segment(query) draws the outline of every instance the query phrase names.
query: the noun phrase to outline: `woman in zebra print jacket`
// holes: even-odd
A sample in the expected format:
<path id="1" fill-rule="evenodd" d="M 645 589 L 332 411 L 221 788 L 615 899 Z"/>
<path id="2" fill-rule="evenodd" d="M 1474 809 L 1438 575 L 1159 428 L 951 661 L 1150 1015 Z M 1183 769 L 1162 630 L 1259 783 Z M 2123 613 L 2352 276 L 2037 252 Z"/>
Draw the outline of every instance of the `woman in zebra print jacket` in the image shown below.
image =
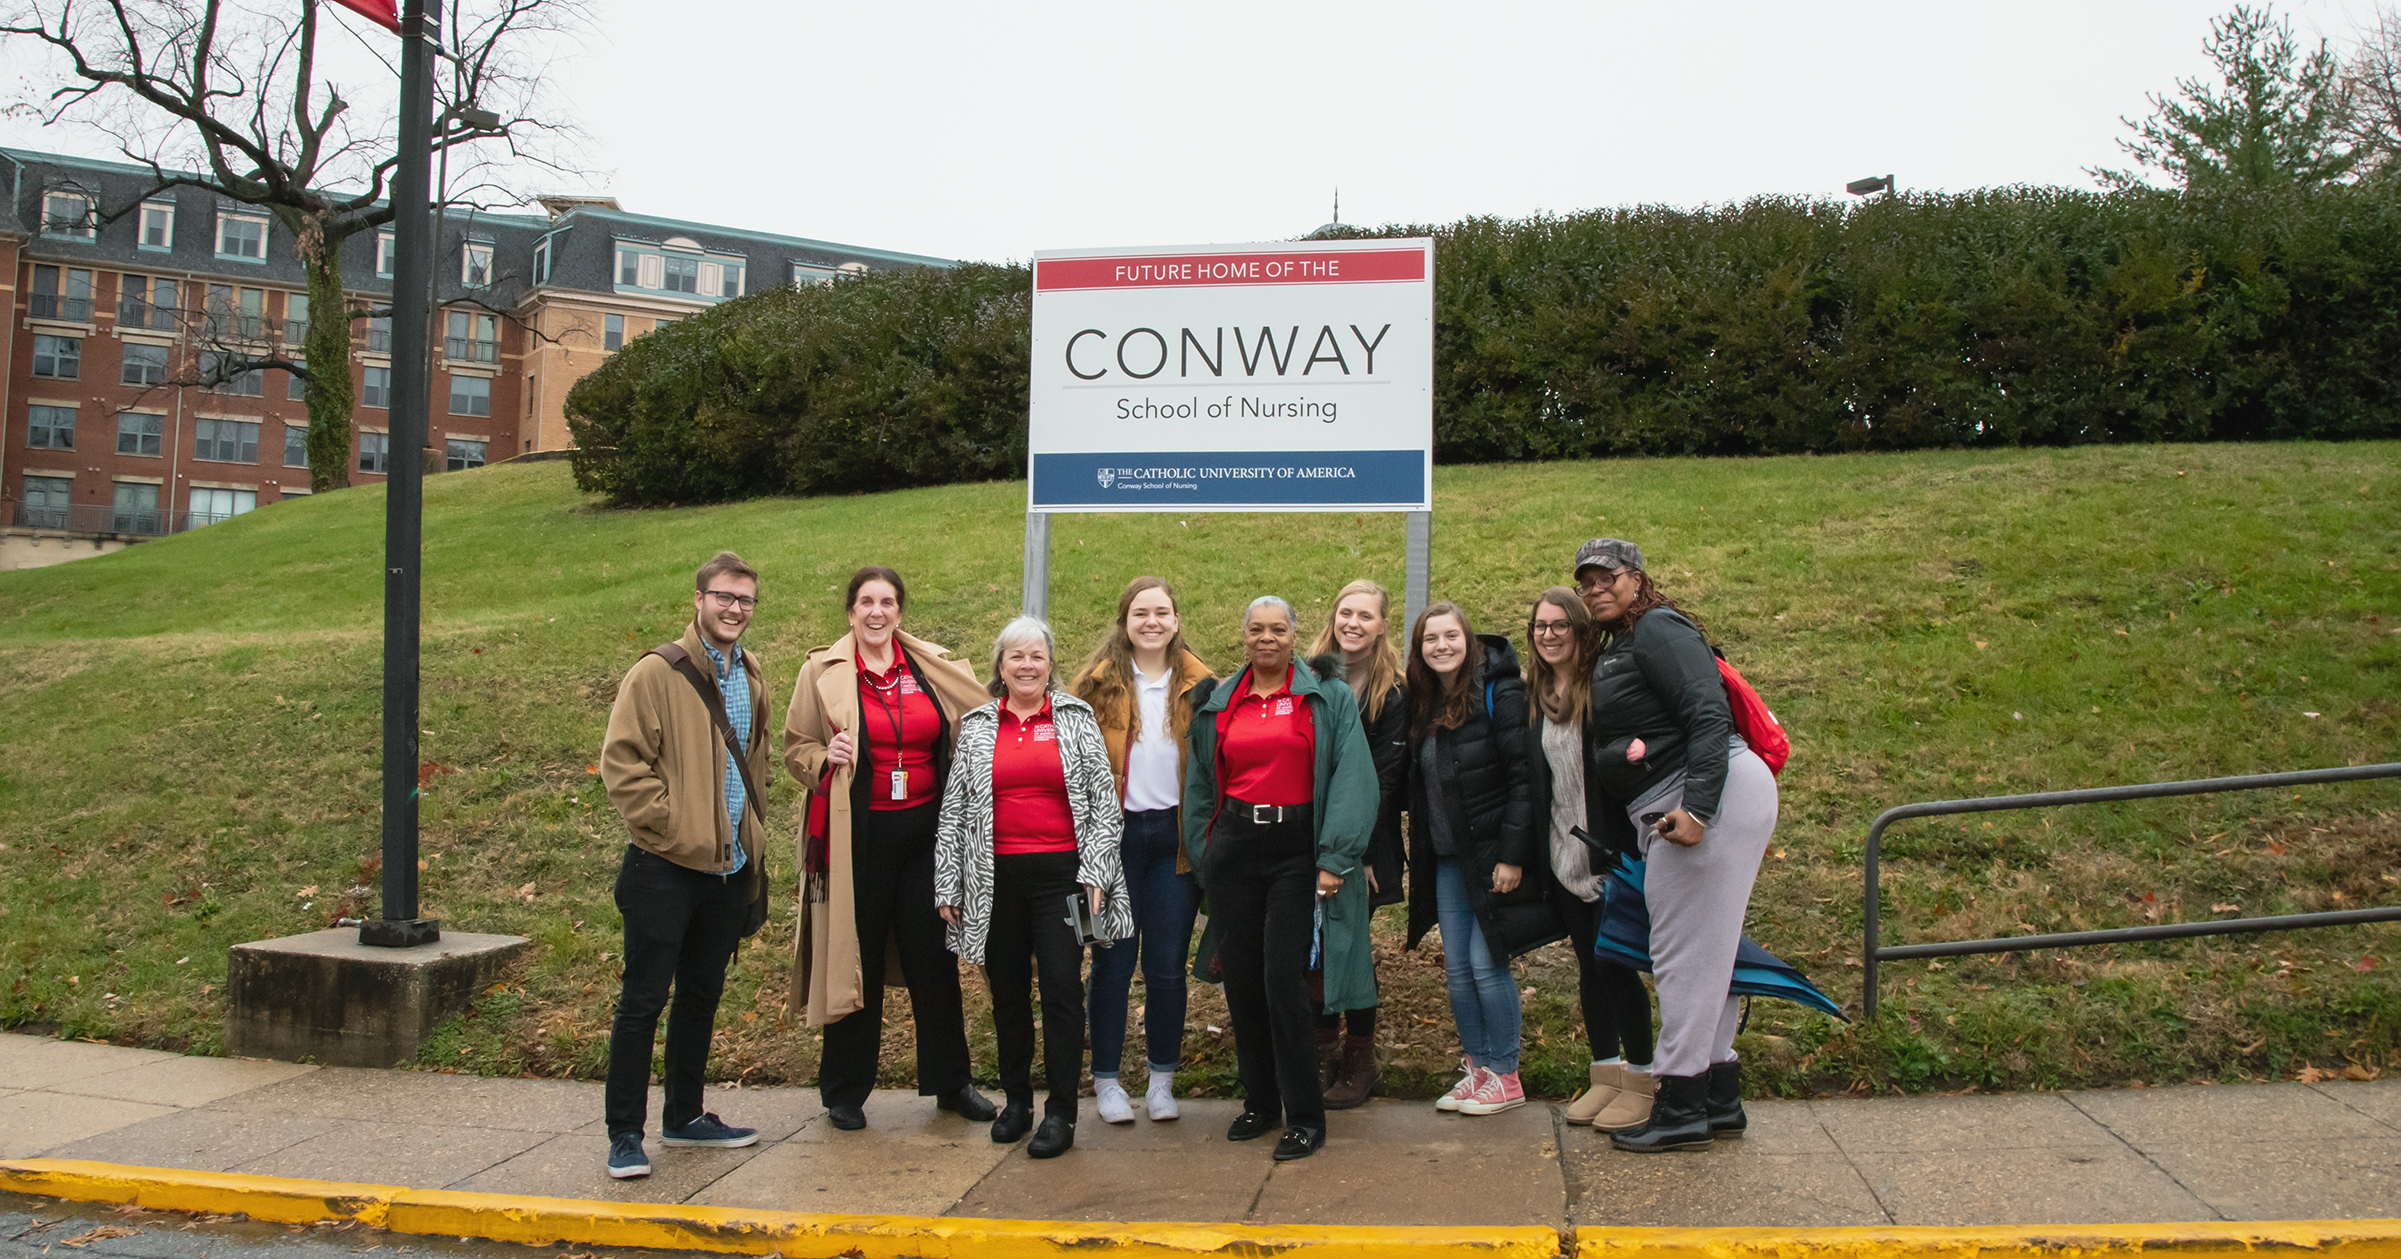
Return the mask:
<path id="1" fill-rule="evenodd" d="M 1033 986 L 1038 969 L 1043 1007 L 1045 1073 L 1049 1089 L 1044 1119 L 1027 1152 L 1035 1158 L 1055 1157 L 1073 1145 L 1085 1028 L 1082 946 L 1068 912 L 1079 896 L 1091 911 L 1097 939 L 1105 944 L 1133 935 L 1132 911 L 1121 861 L 1122 812 L 1102 734 L 1090 706 L 1056 686 L 1054 636 L 1040 620 L 1020 617 L 1005 627 L 995 644 L 991 703 L 964 714 L 937 824 L 935 896 L 954 953 L 983 967 L 991 993 L 1005 1106 L 991 1128 L 994 1141 L 1012 1144 L 1032 1126 Z"/>

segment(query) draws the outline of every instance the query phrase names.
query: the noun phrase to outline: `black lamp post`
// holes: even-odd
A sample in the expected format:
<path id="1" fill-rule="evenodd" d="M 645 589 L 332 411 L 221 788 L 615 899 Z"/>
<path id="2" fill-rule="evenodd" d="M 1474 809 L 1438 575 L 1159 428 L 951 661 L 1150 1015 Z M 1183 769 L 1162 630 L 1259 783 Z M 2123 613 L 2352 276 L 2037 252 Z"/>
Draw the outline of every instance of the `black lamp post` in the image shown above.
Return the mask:
<path id="1" fill-rule="evenodd" d="M 432 146 L 433 69 L 440 42 L 438 11 L 426 0 L 404 0 L 400 10 L 401 74 L 397 164 L 392 181 L 395 251 L 392 293 L 390 434 L 388 450 L 383 691 L 382 916 L 362 923 L 359 938 L 363 945 L 406 948 L 440 939 L 438 922 L 419 917 L 418 875 L 419 659 L 423 456 L 430 399 L 428 334 L 434 241 L 429 216 L 429 170 Z"/>

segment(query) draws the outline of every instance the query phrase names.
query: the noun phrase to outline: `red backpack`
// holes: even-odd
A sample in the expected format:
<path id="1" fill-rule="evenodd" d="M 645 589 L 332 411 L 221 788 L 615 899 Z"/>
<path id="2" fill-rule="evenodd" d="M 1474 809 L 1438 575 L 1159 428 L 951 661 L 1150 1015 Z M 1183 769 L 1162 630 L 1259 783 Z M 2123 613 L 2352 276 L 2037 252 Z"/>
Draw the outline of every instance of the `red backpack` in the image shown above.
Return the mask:
<path id="1" fill-rule="evenodd" d="M 1712 647 L 1727 692 L 1734 729 L 1766 764 L 1773 774 L 1779 775 L 1789 759 L 1791 746 L 1789 738 L 1780 723 L 1758 693 L 1724 657 L 1722 652 Z"/>

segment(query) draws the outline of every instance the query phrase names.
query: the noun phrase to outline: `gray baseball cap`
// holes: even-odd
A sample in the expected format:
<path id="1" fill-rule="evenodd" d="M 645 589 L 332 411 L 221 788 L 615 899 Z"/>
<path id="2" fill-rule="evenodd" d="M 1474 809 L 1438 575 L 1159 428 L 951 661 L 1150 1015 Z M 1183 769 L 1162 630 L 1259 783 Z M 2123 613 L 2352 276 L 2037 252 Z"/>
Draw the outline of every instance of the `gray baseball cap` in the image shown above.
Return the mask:
<path id="1" fill-rule="evenodd" d="M 1642 569 L 1644 565 L 1642 554 L 1636 545 L 1627 541 L 1611 538 L 1596 538 L 1586 541 L 1578 550 L 1572 572 L 1580 574 L 1586 567 L 1601 566 L 1613 569 Z"/>

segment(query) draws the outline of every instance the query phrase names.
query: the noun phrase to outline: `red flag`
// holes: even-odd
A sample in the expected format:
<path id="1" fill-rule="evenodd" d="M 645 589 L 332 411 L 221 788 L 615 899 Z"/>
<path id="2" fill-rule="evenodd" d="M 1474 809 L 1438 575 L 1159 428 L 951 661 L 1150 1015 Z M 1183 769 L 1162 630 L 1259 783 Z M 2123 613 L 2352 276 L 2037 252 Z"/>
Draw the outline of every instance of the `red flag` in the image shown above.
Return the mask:
<path id="1" fill-rule="evenodd" d="M 399 15 L 397 9 L 397 0 L 334 0 L 339 4 L 396 33 L 399 31 Z"/>

